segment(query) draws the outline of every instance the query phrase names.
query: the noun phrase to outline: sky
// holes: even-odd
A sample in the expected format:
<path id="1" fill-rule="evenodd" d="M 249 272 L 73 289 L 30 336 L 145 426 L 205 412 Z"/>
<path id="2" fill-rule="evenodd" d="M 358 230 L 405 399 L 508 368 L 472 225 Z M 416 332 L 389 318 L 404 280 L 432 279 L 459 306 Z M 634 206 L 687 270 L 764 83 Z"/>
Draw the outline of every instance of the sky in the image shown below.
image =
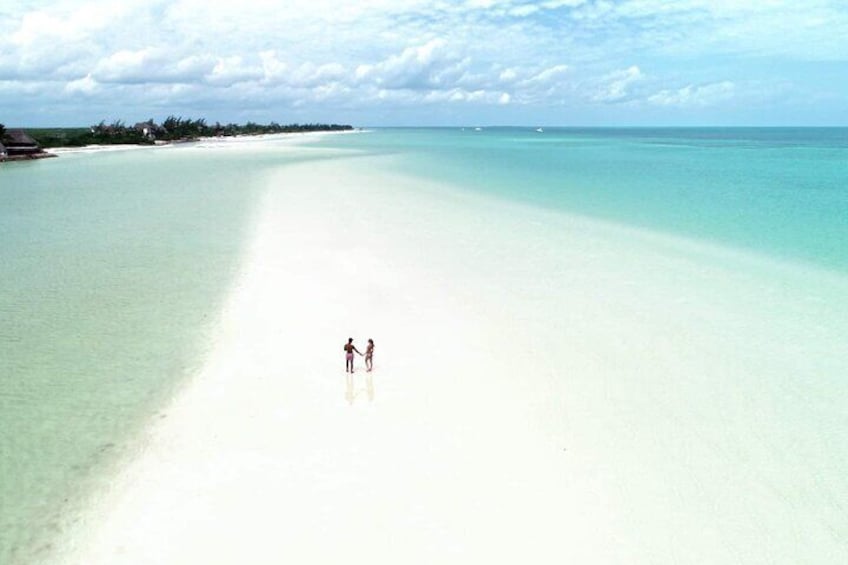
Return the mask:
<path id="1" fill-rule="evenodd" d="M 119 119 L 129 123 L 172 115 L 224 122 L 341 123 L 359 126 L 520 125 L 557 126 L 613 126 L 848 125 L 848 2 L 844 0 L 485 0 L 262 0 L 215 2 L 204 0 L 38 1 L 0 2 L 0 122 L 12 127 L 82 126 Z"/>

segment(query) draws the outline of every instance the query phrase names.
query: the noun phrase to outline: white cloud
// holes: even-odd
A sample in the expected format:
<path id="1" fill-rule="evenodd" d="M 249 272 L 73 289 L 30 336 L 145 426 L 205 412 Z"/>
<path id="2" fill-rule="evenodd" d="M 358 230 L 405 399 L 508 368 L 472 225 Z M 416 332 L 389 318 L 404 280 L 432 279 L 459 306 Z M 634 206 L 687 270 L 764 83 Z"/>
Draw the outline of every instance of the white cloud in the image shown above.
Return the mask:
<path id="1" fill-rule="evenodd" d="M 510 100 L 523 105 L 555 105 L 561 103 L 561 99 L 572 87 L 568 79 L 572 69 L 568 65 L 558 64 L 546 68 L 516 69 L 508 69 L 500 74 L 501 79 L 506 72 L 507 81 L 501 80 L 502 84 L 508 84 L 511 90 Z"/>
<path id="2" fill-rule="evenodd" d="M 323 85 L 336 83 L 346 78 L 350 78 L 346 70 L 341 64 L 335 63 L 329 63 L 321 65 L 316 65 L 313 63 L 309 62 L 303 64 L 293 71 L 287 83 L 300 87 L 318 87 Z"/>
<path id="3" fill-rule="evenodd" d="M 285 62 L 280 60 L 275 50 L 267 50 L 259 53 L 260 58 L 263 71 L 263 81 L 270 84 L 278 83 L 286 78 L 289 67 Z"/>
<path id="4" fill-rule="evenodd" d="M 322 101 L 335 100 L 341 100 L 351 96 L 351 88 L 341 83 L 333 82 L 315 87 L 313 91 L 316 100 Z"/>
<path id="5" fill-rule="evenodd" d="M 240 56 L 235 55 L 218 59 L 211 71 L 205 74 L 205 80 L 211 84 L 221 86 L 230 86 L 237 83 L 242 82 L 259 80 L 265 76 L 264 69 L 258 65 L 254 66 L 249 64 Z M 196 69 L 201 70 L 202 66 Z"/>
<path id="6" fill-rule="evenodd" d="M 177 58 L 176 54 L 163 48 L 145 48 L 136 51 L 126 50 L 118 51 L 99 61 L 95 66 L 91 74 L 97 80 L 102 83 L 149 83 L 160 82 L 181 83 L 201 81 L 208 73 L 214 75 L 216 71 L 221 72 L 221 61 L 216 62 L 211 56 L 192 56 Z"/>
<path id="7" fill-rule="evenodd" d="M 501 82 L 508 83 L 514 82 L 518 77 L 517 71 L 513 68 L 503 70 L 498 77 Z"/>
<path id="8" fill-rule="evenodd" d="M 463 6 L 472 10 L 482 10 L 490 12 L 499 17 L 509 16 L 519 18 L 530 16 L 544 10 L 555 10 L 564 7 L 575 7 L 584 4 L 587 0 L 551 0 L 543 2 L 524 0 L 467 0 Z"/>
<path id="9" fill-rule="evenodd" d="M 592 100 L 600 102 L 618 102 L 626 99 L 631 95 L 629 90 L 631 85 L 644 79 L 644 76 L 638 66 L 633 65 L 626 69 L 614 72 L 607 75 L 601 79 L 601 83 L 598 88 L 591 97 Z"/>
<path id="10" fill-rule="evenodd" d="M 451 89 L 443 91 L 431 91 L 423 95 L 420 99 L 422 102 L 431 104 L 444 102 L 459 103 L 457 102 L 468 103 L 479 102 L 489 104 L 499 103 L 501 97 L 499 92 L 491 92 L 481 89 L 471 91 L 463 89 Z"/>
<path id="11" fill-rule="evenodd" d="M 442 39 L 433 39 L 422 45 L 406 48 L 398 55 L 393 55 L 378 63 L 358 65 L 354 74 L 358 81 L 372 83 L 384 88 L 402 89 L 407 88 L 419 89 L 428 88 L 450 87 L 452 83 L 462 77 L 470 62 L 468 58 L 461 58 L 449 48 L 447 42 Z"/>
<path id="12" fill-rule="evenodd" d="M 82 4 L 72 4 L 25 13 L 21 18 L 19 27 L 10 36 L 11 40 L 18 45 L 30 45 L 37 42 L 62 40 L 71 41 L 83 39 L 112 25 L 121 24 L 123 17 L 127 14 L 129 6 L 119 2 L 89 2 Z"/>
<path id="13" fill-rule="evenodd" d="M 735 84 L 729 81 L 697 86 L 691 84 L 676 90 L 662 90 L 651 96 L 646 100 L 651 104 L 659 106 L 696 107 L 704 107 L 714 105 L 732 98 L 735 93 Z"/>
<path id="14" fill-rule="evenodd" d="M 86 95 L 96 93 L 99 89 L 99 84 L 89 75 L 85 76 L 85 77 L 69 82 L 65 85 L 64 91 L 68 94 L 82 94 Z"/>
<path id="15" fill-rule="evenodd" d="M 410 107 L 425 99 L 432 104 L 500 105 L 545 110 L 557 106 L 601 107 L 639 101 L 658 107 L 701 108 L 733 102 L 754 105 L 777 84 L 805 85 L 810 98 L 820 94 L 827 100 L 848 100 L 848 81 L 808 61 L 842 61 L 848 58 L 848 8 L 834 0 L 743 2 L 731 0 L 472 0 L 461 2 L 422 0 L 260 0 L 239 4 L 189 0 L 43 0 L 7 3 L 0 18 L 0 78 L 13 93 L 45 88 L 41 108 L 50 107 L 50 100 L 69 108 L 68 93 L 95 95 L 144 114 L 177 102 L 197 109 L 226 108 L 237 95 L 240 105 L 269 110 L 281 101 L 307 108 L 318 101 L 360 108 Z M 740 97 L 735 86 L 752 80 L 762 85 Z M 84 111 L 99 112 L 99 108 L 89 104 Z"/>
<path id="16" fill-rule="evenodd" d="M 586 0 L 549 0 L 541 3 L 542 7 L 549 9 L 557 9 L 563 7 L 576 7 L 586 3 Z"/>
<path id="17" fill-rule="evenodd" d="M 541 8 L 538 6 L 531 4 L 524 4 L 526 5 L 517 6 L 509 10 L 508 14 L 515 17 L 524 17 L 529 16 L 538 12 Z"/>
<path id="18" fill-rule="evenodd" d="M 483 9 L 489 9 L 500 4 L 507 4 L 511 0 L 466 0 L 465 5 L 470 8 Z"/>
<path id="19" fill-rule="evenodd" d="M 545 69 L 534 75 L 525 81 L 524 84 L 531 84 L 535 83 L 540 84 L 549 84 L 558 81 L 569 71 L 569 67 L 567 65 L 559 64 Z"/>

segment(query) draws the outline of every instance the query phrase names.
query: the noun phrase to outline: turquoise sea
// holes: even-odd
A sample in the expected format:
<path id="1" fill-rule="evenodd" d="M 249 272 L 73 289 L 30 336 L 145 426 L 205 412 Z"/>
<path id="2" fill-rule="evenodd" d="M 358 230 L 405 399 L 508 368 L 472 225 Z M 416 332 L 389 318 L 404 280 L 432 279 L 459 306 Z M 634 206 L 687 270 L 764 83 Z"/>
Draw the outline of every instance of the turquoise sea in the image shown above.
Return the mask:
<path id="1" fill-rule="evenodd" d="M 324 144 L 400 155 L 403 173 L 432 178 L 484 193 L 617 222 L 747 249 L 771 256 L 807 262 L 843 272 L 848 269 L 848 128 L 544 128 L 542 133 L 533 128 L 469 128 L 440 129 L 387 129 L 349 138 L 328 138 Z"/>
<path id="2" fill-rule="evenodd" d="M 233 283 L 267 175 L 288 163 L 366 155 L 391 155 L 390 165 L 398 173 L 433 180 L 453 188 L 743 251 L 790 265 L 815 268 L 840 280 L 848 275 L 848 128 L 688 128 L 676 129 L 478 128 L 422 129 L 391 128 L 322 137 L 294 151 L 269 143 L 235 151 L 205 149 L 190 145 L 157 149 L 65 154 L 56 159 L 0 165 L 0 556 L 0 563 L 33 563 L 50 553 L 54 537 L 73 526 L 88 492 L 103 486 L 114 466 L 135 451 L 139 433 L 184 380 L 199 368 L 227 291 Z M 839 375 L 821 375 L 828 382 Z"/>

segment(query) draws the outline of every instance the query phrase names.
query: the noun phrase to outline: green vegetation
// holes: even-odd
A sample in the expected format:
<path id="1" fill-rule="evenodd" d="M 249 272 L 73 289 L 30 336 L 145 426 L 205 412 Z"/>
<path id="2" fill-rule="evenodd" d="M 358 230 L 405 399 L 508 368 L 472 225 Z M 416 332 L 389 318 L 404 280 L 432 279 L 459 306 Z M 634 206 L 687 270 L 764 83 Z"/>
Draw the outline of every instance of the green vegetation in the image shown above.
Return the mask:
<path id="1" fill-rule="evenodd" d="M 86 143 L 80 141 L 85 135 L 89 133 L 89 128 L 32 128 L 25 131 L 43 147 L 76 146 L 86 145 Z"/>
<path id="2" fill-rule="evenodd" d="M 5 136 L 5 128 L 4 124 L 0 123 L 0 142 L 2 142 L 2 141 Z"/>
<path id="3" fill-rule="evenodd" d="M 157 142 L 189 141 L 204 137 L 248 135 L 321 131 L 336 131 L 353 130 L 352 126 L 333 124 L 295 124 L 283 125 L 273 122 L 264 125 L 252 122 L 242 125 L 232 123 L 224 125 L 217 122 L 213 125 L 207 124 L 205 119 L 194 119 L 170 116 L 159 125 L 152 119 L 129 126 L 120 120 L 107 125 L 104 120 L 88 128 L 36 128 L 27 130 L 30 136 L 38 142 L 42 148 L 82 146 L 96 144 L 102 145 L 119 144 L 153 144 Z"/>

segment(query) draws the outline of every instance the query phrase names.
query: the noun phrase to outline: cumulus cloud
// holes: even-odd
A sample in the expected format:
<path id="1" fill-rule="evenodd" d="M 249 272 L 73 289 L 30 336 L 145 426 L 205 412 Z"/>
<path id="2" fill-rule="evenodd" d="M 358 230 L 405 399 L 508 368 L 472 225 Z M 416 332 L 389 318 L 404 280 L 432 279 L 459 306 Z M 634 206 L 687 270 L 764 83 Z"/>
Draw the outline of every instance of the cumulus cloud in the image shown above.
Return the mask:
<path id="1" fill-rule="evenodd" d="M 522 86 L 532 85 L 536 84 L 549 85 L 558 81 L 568 72 L 569 68 L 567 65 L 559 64 L 544 69 L 521 82 Z"/>
<path id="2" fill-rule="evenodd" d="M 350 77 L 344 66 L 338 63 L 329 63 L 318 65 L 311 62 L 307 62 L 294 69 L 289 78 L 288 83 L 294 86 L 305 88 L 313 87 L 317 87 L 335 84 Z"/>
<path id="3" fill-rule="evenodd" d="M 364 64 L 357 67 L 355 75 L 360 82 L 369 82 L 384 88 L 394 88 L 398 89 L 443 88 L 460 78 L 468 67 L 469 59 L 460 57 L 453 51 L 444 39 L 433 39 L 420 46 L 405 48 L 400 54 L 391 56 L 375 64 Z"/>
<path id="4" fill-rule="evenodd" d="M 313 93 L 317 100 L 322 101 L 347 99 L 352 94 L 352 89 L 345 84 L 338 82 L 332 82 L 330 83 L 322 84 L 314 88 Z"/>
<path id="5" fill-rule="evenodd" d="M 208 60 L 198 58 L 195 65 L 191 65 L 187 60 L 183 60 L 185 70 L 192 70 L 203 73 L 202 77 L 207 83 L 219 86 L 230 86 L 237 83 L 258 80 L 266 76 L 263 69 L 259 64 L 254 65 L 247 63 L 243 57 L 236 55 L 217 59 L 210 71 L 207 66 Z"/>
<path id="6" fill-rule="evenodd" d="M 848 11 L 836 0 L 745 2 L 698 0 L 620 0 L 615 2 L 588 0 L 469 0 L 461 2 L 433 2 L 429 0 L 369 0 L 357 3 L 334 0 L 257 0 L 243 4 L 209 3 L 202 0 L 45 0 L 9 3 L 0 17 L 0 78 L 7 93 L 46 89 L 40 107 L 72 107 L 75 95 L 118 101 L 145 114 L 178 102 L 189 108 L 227 107 L 236 96 L 240 106 L 261 110 L 279 106 L 309 108 L 314 103 L 350 108 L 414 107 L 416 103 L 496 107 L 504 111 L 566 107 L 623 108 L 642 103 L 656 107 L 702 108 L 734 102 L 757 103 L 750 88 L 742 98 L 736 91 L 754 68 L 763 93 L 778 84 L 804 84 L 809 91 L 831 86 L 823 100 L 848 100 L 846 80 L 814 80 L 828 71 L 805 62 L 844 60 L 848 53 Z M 99 112 L 91 103 L 86 111 Z"/>
<path id="7" fill-rule="evenodd" d="M 274 50 L 267 50 L 259 53 L 263 75 L 263 82 L 270 84 L 276 84 L 282 82 L 288 75 L 289 65 L 284 61 L 280 60 L 278 53 Z"/>
<path id="8" fill-rule="evenodd" d="M 509 68 L 500 72 L 498 79 L 500 84 L 510 89 L 508 102 L 514 102 L 521 105 L 536 104 L 556 105 L 560 103 L 563 96 L 574 88 L 568 80 L 572 69 L 566 64 L 557 64 L 548 67 L 523 69 L 515 68 Z"/>
<path id="9" fill-rule="evenodd" d="M 115 24 L 120 24 L 129 11 L 129 6 L 119 2 L 89 2 L 77 6 L 71 10 L 55 10 L 47 8 L 26 13 L 22 15 L 18 28 L 9 36 L 12 42 L 19 45 L 29 45 L 40 42 L 71 41 L 76 41 L 84 39 Z"/>
<path id="10" fill-rule="evenodd" d="M 468 91 L 461 89 L 452 89 L 447 91 L 432 91 L 423 96 L 422 100 L 427 103 L 452 102 L 470 102 L 481 101 L 485 99 L 487 94 L 484 90 Z"/>
<path id="11" fill-rule="evenodd" d="M 539 11 L 542 7 L 532 4 L 523 4 L 525 5 L 516 6 L 512 8 L 508 11 L 508 14 L 515 17 L 525 17 L 534 14 Z"/>
<path id="12" fill-rule="evenodd" d="M 145 48 L 138 50 L 120 50 L 98 61 L 91 74 L 99 83 L 145 83 L 166 82 L 181 83 L 197 81 L 215 70 L 216 62 L 209 56 L 190 56 L 183 58 L 174 58 L 172 53 L 162 48 Z"/>
<path id="13" fill-rule="evenodd" d="M 330 62 L 318 65 L 310 61 L 298 64 L 291 64 L 279 59 L 278 54 L 274 51 L 266 51 L 259 54 L 261 62 L 261 75 L 258 82 L 268 85 L 287 85 L 299 88 L 310 88 L 338 82 L 353 83 L 356 79 L 356 74 L 340 63 Z"/>
<path id="14" fill-rule="evenodd" d="M 591 96 L 592 100 L 600 102 L 619 102 L 630 98 L 630 86 L 645 78 L 639 67 L 634 65 L 622 70 L 616 71 L 601 78 L 599 87 Z"/>
<path id="15" fill-rule="evenodd" d="M 86 95 L 95 93 L 99 88 L 99 84 L 89 75 L 82 78 L 68 82 L 65 86 L 64 91 L 69 94 L 81 94 Z"/>
<path id="16" fill-rule="evenodd" d="M 512 83 L 518 78 L 518 74 L 515 68 L 508 68 L 501 71 L 498 78 L 501 82 L 506 83 Z"/>
<path id="17" fill-rule="evenodd" d="M 691 107 L 704 107 L 714 105 L 732 98 L 735 93 L 735 84 L 729 81 L 724 81 L 716 83 L 701 85 L 690 85 L 674 90 L 662 90 L 648 97 L 647 101 L 651 104 L 659 106 Z"/>
<path id="18" fill-rule="evenodd" d="M 541 3 L 541 6 L 547 9 L 556 9 L 564 7 L 576 7 L 585 4 L 587 0 L 548 0 Z"/>
<path id="19" fill-rule="evenodd" d="M 550 0 L 542 2 L 525 0 L 469 0 L 463 5 L 469 9 L 483 10 L 489 12 L 498 17 L 509 17 L 524 18 L 544 11 L 555 10 L 565 7 L 572 8 L 583 4 L 588 0 Z"/>

